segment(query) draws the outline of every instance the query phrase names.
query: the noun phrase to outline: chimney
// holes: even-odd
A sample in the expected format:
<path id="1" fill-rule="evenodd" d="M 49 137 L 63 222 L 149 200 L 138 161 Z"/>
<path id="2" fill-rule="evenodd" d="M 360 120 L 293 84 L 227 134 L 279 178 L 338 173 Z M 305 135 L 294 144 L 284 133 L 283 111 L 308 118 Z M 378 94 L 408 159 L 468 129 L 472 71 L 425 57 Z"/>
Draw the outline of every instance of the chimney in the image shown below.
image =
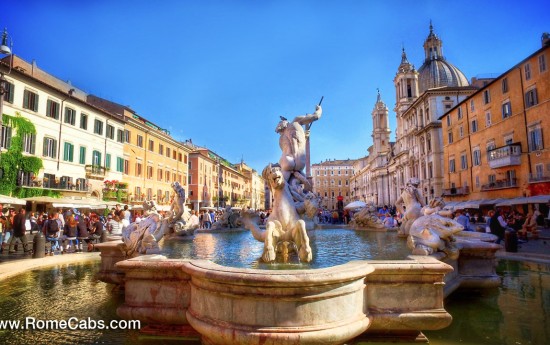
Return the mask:
<path id="1" fill-rule="evenodd" d="M 546 32 L 544 34 L 543 32 L 541 39 L 543 48 L 545 46 L 546 46 L 550 45 L 550 33 Z"/>

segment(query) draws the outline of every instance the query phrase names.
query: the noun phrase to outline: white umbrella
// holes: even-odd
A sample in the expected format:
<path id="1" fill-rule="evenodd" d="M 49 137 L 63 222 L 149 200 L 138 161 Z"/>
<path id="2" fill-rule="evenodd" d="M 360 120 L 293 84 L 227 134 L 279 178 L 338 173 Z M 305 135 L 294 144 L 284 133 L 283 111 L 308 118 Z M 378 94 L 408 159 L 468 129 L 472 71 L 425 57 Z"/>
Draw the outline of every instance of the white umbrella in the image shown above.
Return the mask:
<path id="1" fill-rule="evenodd" d="M 344 209 L 352 209 L 363 208 L 367 206 L 368 205 L 364 202 L 360 201 L 353 201 L 344 207 Z"/>

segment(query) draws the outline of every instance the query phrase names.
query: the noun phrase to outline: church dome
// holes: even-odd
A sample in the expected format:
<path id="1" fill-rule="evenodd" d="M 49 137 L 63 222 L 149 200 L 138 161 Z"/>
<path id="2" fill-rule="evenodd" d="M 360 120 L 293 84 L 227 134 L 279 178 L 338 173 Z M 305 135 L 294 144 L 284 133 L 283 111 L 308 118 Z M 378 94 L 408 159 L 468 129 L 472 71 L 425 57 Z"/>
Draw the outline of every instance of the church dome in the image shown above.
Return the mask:
<path id="1" fill-rule="evenodd" d="M 418 71 L 419 92 L 422 93 L 428 89 L 449 86 L 469 86 L 468 80 L 462 72 L 455 66 L 447 61 L 442 54 L 442 41 L 434 34 L 432 25 L 430 23 L 430 33 L 424 44 L 425 54 L 425 61 Z"/>

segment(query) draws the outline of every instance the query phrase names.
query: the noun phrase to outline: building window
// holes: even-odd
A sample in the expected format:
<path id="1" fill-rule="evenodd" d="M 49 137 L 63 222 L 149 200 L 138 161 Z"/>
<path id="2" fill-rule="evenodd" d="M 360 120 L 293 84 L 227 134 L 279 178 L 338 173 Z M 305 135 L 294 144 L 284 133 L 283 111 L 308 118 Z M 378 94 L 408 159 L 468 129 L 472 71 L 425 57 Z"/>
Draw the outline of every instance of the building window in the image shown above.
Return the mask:
<path id="1" fill-rule="evenodd" d="M 433 166 L 432 162 L 429 162 L 428 165 L 428 178 L 433 178 Z"/>
<path id="2" fill-rule="evenodd" d="M 170 158 L 171 156 L 171 149 L 168 147 L 166 147 L 166 157 Z"/>
<path id="3" fill-rule="evenodd" d="M 530 152 L 535 151 L 541 150 L 544 148 L 543 145 L 542 129 L 539 127 L 535 127 L 537 128 L 533 128 L 529 129 L 529 139 L 528 137 L 529 150 Z"/>
<path id="4" fill-rule="evenodd" d="M 24 90 L 24 94 L 23 107 L 24 109 L 28 109 L 34 111 L 38 111 L 38 102 L 39 98 L 38 94 L 28 90 Z"/>
<path id="5" fill-rule="evenodd" d="M 136 169 L 135 173 L 137 177 L 141 177 L 142 175 L 142 164 L 138 162 L 137 164 L 136 162 Z"/>
<path id="6" fill-rule="evenodd" d="M 2 148 L 9 149 L 11 146 L 12 128 L 8 126 L 2 125 L 1 129 L 2 133 L 2 142 L 0 142 L 0 147 Z"/>
<path id="7" fill-rule="evenodd" d="M 490 92 L 487 88 L 487 90 L 484 90 L 483 95 L 484 104 L 486 104 L 490 103 L 491 99 L 490 96 Z"/>
<path id="8" fill-rule="evenodd" d="M 508 92 L 509 88 L 508 90 L 508 82 L 507 78 L 503 78 L 501 84 L 502 93 L 504 93 Z"/>
<path id="9" fill-rule="evenodd" d="M 141 188 L 137 186 L 135 188 L 135 196 L 136 200 L 141 200 Z"/>
<path id="10" fill-rule="evenodd" d="M 481 152 L 478 147 L 478 149 L 474 149 L 473 154 L 473 164 L 474 166 L 478 166 L 481 165 Z"/>
<path id="11" fill-rule="evenodd" d="M 526 92 L 525 97 L 525 101 L 526 107 L 530 107 L 535 105 L 538 104 L 537 92 L 536 88 L 534 88 Z"/>
<path id="12" fill-rule="evenodd" d="M 64 144 L 64 149 L 63 160 L 67 162 L 73 162 L 74 146 L 73 144 L 66 142 Z"/>
<path id="13" fill-rule="evenodd" d="M 170 182 L 170 173 L 169 171 L 165 171 L 165 182 Z"/>
<path id="14" fill-rule="evenodd" d="M 43 146 L 43 156 L 45 157 L 56 158 L 57 156 L 57 151 L 56 153 L 57 147 L 57 140 L 56 140 L 52 138 L 45 137 L 44 139 Z"/>
<path id="15" fill-rule="evenodd" d="M 449 144 L 453 143 L 453 134 L 452 132 L 448 132 L 448 142 Z"/>
<path id="16" fill-rule="evenodd" d="M 545 72 L 547 68 L 546 65 L 545 55 L 543 54 L 538 57 L 539 69 L 539 71 L 540 73 Z"/>
<path id="17" fill-rule="evenodd" d="M 480 180 L 479 175 L 476 175 L 475 178 L 475 185 L 478 189 L 480 186 Z"/>
<path id="18" fill-rule="evenodd" d="M 153 167 L 151 166 L 147 166 L 147 179 L 152 179 L 153 177 Z"/>
<path id="19" fill-rule="evenodd" d="M 59 119 L 59 103 L 56 102 L 52 100 L 48 99 L 47 101 L 46 116 L 52 118 L 56 120 Z"/>
<path id="20" fill-rule="evenodd" d="M 163 176 L 163 172 L 162 169 L 157 169 L 157 181 L 162 181 Z"/>
<path id="21" fill-rule="evenodd" d="M 466 153 L 462 153 L 461 156 L 461 168 L 462 170 L 466 170 L 468 168 L 467 159 Z"/>
<path id="22" fill-rule="evenodd" d="M 80 128 L 86 130 L 87 130 L 88 116 L 89 115 L 81 113 L 80 120 Z"/>
<path id="23" fill-rule="evenodd" d="M 459 138 L 463 138 L 464 136 L 463 126 L 460 126 L 459 129 Z"/>
<path id="24" fill-rule="evenodd" d="M 148 147 L 149 151 L 154 151 L 154 142 L 153 140 L 149 140 L 149 142 Z"/>
<path id="25" fill-rule="evenodd" d="M 128 130 L 124 130 L 124 142 L 126 143 L 130 143 L 131 135 L 130 131 Z"/>
<path id="26" fill-rule="evenodd" d="M 3 97 L 4 101 L 9 103 L 13 103 L 14 93 L 14 84 L 11 83 L 7 81 L 4 81 L 4 93 Z"/>
<path id="27" fill-rule="evenodd" d="M 118 129 L 117 132 L 117 142 L 122 143 L 124 143 L 124 131 L 120 129 Z"/>
<path id="28" fill-rule="evenodd" d="M 496 175 L 494 174 L 489 174 L 488 176 L 488 180 L 489 184 L 494 184 L 496 181 Z"/>
<path id="29" fill-rule="evenodd" d="M 511 109 L 511 105 L 510 101 L 508 101 L 502 104 L 502 118 L 504 119 L 510 117 L 512 113 Z"/>
<path id="30" fill-rule="evenodd" d="M 478 128 L 477 119 L 475 119 L 471 121 L 471 132 L 474 133 L 478 131 Z"/>
<path id="31" fill-rule="evenodd" d="M 65 123 L 70 124 L 74 126 L 76 122 L 76 112 L 74 109 L 66 107 L 65 109 L 64 122 Z"/>
<path id="32" fill-rule="evenodd" d="M 86 164 L 86 147 L 80 146 L 80 150 L 79 164 Z"/>
<path id="33" fill-rule="evenodd" d="M 127 175 L 129 174 L 129 161 L 125 159 L 123 161 L 123 173 Z"/>
<path id="34" fill-rule="evenodd" d="M 102 166 L 102 161 L 101 157 L 102 155 L 100 151 L 94 150 L 92 156 L 92 165 L 97 167 Z"/>
<path id="35" fill-rule="evenodd" d="M 427 135 L 426 140 L 427 151 L 430 152 L 431 152 L 432 148 L 431 141 L 431 135 Z"/>
<path id="36" fill-rule="evenodd" d="M 159 143 L 159 153 L 160 155 L 164 155 L 164 147 L 163 145 Z"/>
<path id="37" fill-rule="evenodd" d="M 528 63 L 527 62 L 524 66 L 525 78 L 525 80 L 530 80 L 531 78 L 530 64 Z"/>
<path id="38" fill-rule="evenodd" d="M 454 158 L 449 160 L 449 171 L 450 173 L 454 173 L 456 171 L 455 168 L 455 162 Z"/>
<path id="39" fill-rule="evenodd" d="M 35 154 L 36 139 L 36 135 L 34 134 L 25 134 L 23 138 L 23 152 L 31 154 Z"/>
<path id="40" fill-rule="evenodd" d="M 103 135 L 103 122 L 97 119 L 95 119 L 94 124 L 94 133 L 99 135 Z"/>
<path id="41" fill-rule="evenodd" d="M 485 120 L 486 127 L 490 127 L 492 123 L 491 118 L 491 114 L 492 113 L 488 112 L 484 115 L 486 115 L 485 118 L 486 122 Z"/>
<path id="42" fill-rule="evenodd" d="M 544 175 L 543 168 L 543 164 L 536 164 L 535 167 L 535 175 L 537 179 L 542 179 Z"/>
<path id="43" fill-rule="evenodd" d="M 146 194 L 147 200 L 149 200 L 153 199 L 152 196 L 152 188 L 147 188 L 147 192 Z"/>
<path id="44" fill-rule="evenodd" d="M 460 106 L 457 110 L 458 118 L 458 119 L 462 119 L 463 116 L 462 109 Z"/>
<path id="45" fill-rule="evenodd" d="M 107 124 L 106 129 L 106 137 L 112 140 L 113 138 L 114 140 L 115 130 L 114 126 Z"/>
<path id="46" fill-rule="evenodd" d="M 143 136 L 139 135 L 137 135 L 136 142 L 137 146 L 143 148 Z"/>
<path id="47" fill-rule="evenodd" d="M 111 167 L 111 154 L 106 153 L 105 160 L 105 168 L 110 169 Z"/>
<path id="48" fill-rule="evenodd" d="M 470 99 L 470 110 L 473 112 L 475 110 L 475 106 L 473 98 L 471 101 Z"/>

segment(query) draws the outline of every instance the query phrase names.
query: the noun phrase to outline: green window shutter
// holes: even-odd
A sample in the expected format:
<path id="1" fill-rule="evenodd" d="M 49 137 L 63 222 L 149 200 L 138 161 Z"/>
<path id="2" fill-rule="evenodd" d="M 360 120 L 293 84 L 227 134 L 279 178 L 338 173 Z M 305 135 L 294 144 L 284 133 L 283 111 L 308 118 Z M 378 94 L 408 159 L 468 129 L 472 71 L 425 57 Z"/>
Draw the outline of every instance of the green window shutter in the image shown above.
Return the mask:
<path id="1" fill-rule="evenodd" d="M 85 164 L 86 162 L 86 148 L 81 146 L 80 149 L 80 158 L 79 163 L 81 164 Z"/>
<path id="2" fill-rule="evenodd" d="M 69 159 L 69 145 L 71 144 L 67 143 L 64 143 L 64 154 L 63 159 L 64 161 L 68 161 Z"/>
<path id="3" fill-rule="evenodd" d="M 28 104 L 29 98 L 29 93 L 26 89 L 24 92 L 24 95 L 23 108 L 27 108 L 28 110 L 29 106 L 29 102 Z"/>
<path id="4" fill-rule="evenodd" d="M 30 150 L 30 154 L 35 154 L 36 146 L 36 136 L 35 134 L 31 134 L 31 139 Z"/>
<path id="5" fill-rule="evenodd" d="M 57 140 L 54 139 L 53 142 L 53 157 L 51 158 L 56 158 L 57 156 Z"/>
<path id="6" fill-rule="evenodd" d="M 105 159 L 106 157 L 105 167 L 109 169 L 110 169 L 111 165 L 111 154 L 106 154 L 106 155 Z"/>
<path id="7" fill-rule="evenodd" d="M 123 172 L 123 168 L 124 162 L 123 158 L 119 157 L 117 157 L 117 172 Z"/>
<path id="8" fill-rule="evenodd" d="M 34 94 L 34 101 L 35 99 L 33 106 L 33 111 L 38 111 L 38 104 L 39 98 L 38 94 Z"/>
<path id="9" fill-rule="evenodd" d="M 5 138 L 6 147 L 4 148 L 9 149 L 11 146 L 12 129 L 12 127 L 6 127 Z"/>
<path id="10" fill-rule="evenodd" d="M 14 84 L 7 82 L 6 81 L 7 87 L 7 97 L 6 101 L 10 103 L 13 103 L 14 93 Z"/>

